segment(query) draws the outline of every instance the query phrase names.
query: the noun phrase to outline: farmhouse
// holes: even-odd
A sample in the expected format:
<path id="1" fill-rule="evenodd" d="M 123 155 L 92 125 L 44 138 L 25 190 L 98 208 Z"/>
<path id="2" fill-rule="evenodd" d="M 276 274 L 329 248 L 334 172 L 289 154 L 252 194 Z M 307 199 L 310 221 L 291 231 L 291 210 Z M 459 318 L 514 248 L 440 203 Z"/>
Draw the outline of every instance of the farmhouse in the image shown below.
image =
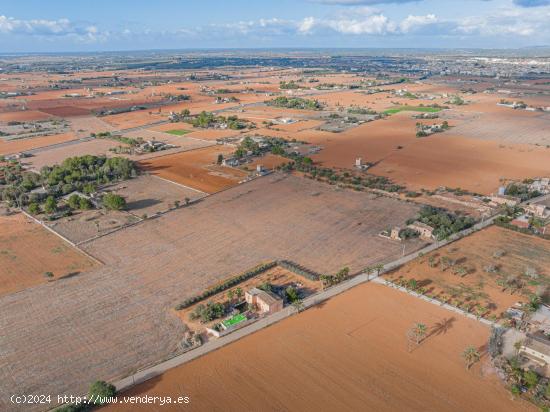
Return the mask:
<path id="1" fill-rule="evenodd" d="M 248 304 L 256 306 L 258 310 L 261 314 L 271 314 L 282 310 L 283 306 L 283 302 L 281 298 L 271 293 L 262 290 L 257 288 L 253 288 L 245 293 L 245 299 Z"/>
<path id="2" fill-rule="evenodd" d="M 537 217 L 544 218 L 546 218 L 549 213 L 549 211 L 545 204 L 530 204 L 525 206 L 525 210 L 529 213 Z"/>
<path id="3" fill-rule="evenodd" d="M 545 336 L 540 333 L 534 334 L 528 334 L 526 339 L 520 348 L 519 354 L 529 359 L 535 363 L 543 367 L 547 366 L 550 362 L 550 341 Z"/>
<path id="4" fill-rule="evenodd" d="M 419 232 L 420 236 L 421 237 L 425 239 L 431 239 L 433 238 L 433 234 L 434 228 L 428 225 L 418 221 L 408 225 L 407 227 L 418 232 Z"/>

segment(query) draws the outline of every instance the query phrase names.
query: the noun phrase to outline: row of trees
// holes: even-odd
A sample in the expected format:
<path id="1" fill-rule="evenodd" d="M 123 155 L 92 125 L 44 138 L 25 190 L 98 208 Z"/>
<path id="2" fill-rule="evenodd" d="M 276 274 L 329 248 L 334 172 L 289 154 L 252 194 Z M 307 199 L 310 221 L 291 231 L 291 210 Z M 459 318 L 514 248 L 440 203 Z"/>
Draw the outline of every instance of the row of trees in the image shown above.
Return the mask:
<path id="1" fill-rule="evenodd" d="M 321 110 L 324 106 L 317 100 L 307 99 L 295 97 L 296 98 L 289 98 L 285 96 L 280 96 L 273 99 L 265 102 L 266 105 L 271 106 L 291 109 L 314 110 Z"/>

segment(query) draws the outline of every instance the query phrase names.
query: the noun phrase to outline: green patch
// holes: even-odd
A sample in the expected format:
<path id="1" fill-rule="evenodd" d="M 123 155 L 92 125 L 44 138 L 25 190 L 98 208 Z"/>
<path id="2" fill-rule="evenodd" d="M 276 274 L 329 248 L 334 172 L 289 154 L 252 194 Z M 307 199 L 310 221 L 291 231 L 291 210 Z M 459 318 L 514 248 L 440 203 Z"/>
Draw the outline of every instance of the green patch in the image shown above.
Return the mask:
<path id="1" fill-rule="evenodd" d="M 176 129 L 172 130 L 166 131 L 166 133 L 178 136 L 181 136 L 186 134 L 191 133 L 191 131 L 182 129 Z"/>
<path id="2" fill-rule="evenodd" d="M 51 251 L 52 253 L 57 254 L 65 252 L 68 249 L 63 245 L 55 247 Z"/>
<path id="3" fill-rule="evenodd" d="M 420 106 L 410 106 L 404 105 L 406 106 L 400 106 L 394 107 L 384 111 L 383 113 L 388 114 L 394 114 L 398 113 L 402 111 L 412 111 L 419 112 L 434 113 L 438 112 L 442 110 L 441 108 L 430 107 Z"/>
<path id="4" fill-rule="evenodd" d="M 240 323 L 246 320 L 247 319 L 245 315 L 243 314 L 238 314 L 226 320 L 225 320 L 222 322 L 225 327 L 229 327 Z"/>

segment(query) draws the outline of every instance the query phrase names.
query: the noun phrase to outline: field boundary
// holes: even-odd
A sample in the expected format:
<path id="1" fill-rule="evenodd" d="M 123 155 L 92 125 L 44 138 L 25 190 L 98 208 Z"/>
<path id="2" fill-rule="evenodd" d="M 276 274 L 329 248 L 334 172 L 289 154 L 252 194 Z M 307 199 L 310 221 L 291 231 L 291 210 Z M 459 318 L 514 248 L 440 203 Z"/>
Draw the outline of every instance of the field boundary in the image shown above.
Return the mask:
<path id="1" fill-rule="evenodd" d="M 71 246 L 82 254 L 91 259 L 95 262 L 103 266 L 105 263 L 101 261 L 97 258 L 93 256 L 79 247 L 77 246 L 80 245 L 70 241 L 70 240 L 46 225 L 45 223 L 37 219 L 22 209 L 20 209 L 21 213 L 46 229 L 64 241 L 70 244 Z"/>

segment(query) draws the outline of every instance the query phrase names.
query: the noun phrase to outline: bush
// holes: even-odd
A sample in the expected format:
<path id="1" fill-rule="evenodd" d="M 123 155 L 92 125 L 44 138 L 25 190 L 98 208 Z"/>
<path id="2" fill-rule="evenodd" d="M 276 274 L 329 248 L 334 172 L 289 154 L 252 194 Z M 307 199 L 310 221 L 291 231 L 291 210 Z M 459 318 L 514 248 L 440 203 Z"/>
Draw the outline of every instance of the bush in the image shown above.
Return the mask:
<path id="1" fill-rule="evenodd" d="M 44 205 L 44 208 L 45 212 L 51 214 L 57 211 L 57 203 L 54 197 L 52 196 L 48 196 Z"/>
<path id="2" fill-rule="evenodd" d="M 102 201 L 105 208 L 111 210 L 123 210 L 126 206 L 126 201 L 122 196 L 112 193 L 108 193 L 103 196 L 103 197 Z"/>
<path id="3" fill-rule="evenodd" d="M 116 393 L 116 387 L 113 385 L 104 381 L 95 381 L 90 387 L 88 395 L 88 399 L 93 403 L 97 405 L 101 405 L 105 403 L 105 398 L 113 397 Z"/>
<path id="4" fill-rule="evenodd" d="M 80 196 L 76 195 L 78 194 L 74 194 L 70 196 L 68 200 L 68 204 L 71 209 L 78 209 L 80 206 Z"/>
<path id="5" fill-rule="evenodd" d="M 298 292 L 294 287 L 290 286 L 286 288 L 285 293 L 286 298 L 288 302 L 292 303 L 301 299 Z"/>
<path id="6" fill-rule="evenodd" d="M 29 204 L 29 213 L 33 214 L 31 215 L 35 215 L 39 213 L 40 213 L 40 208 L 38 203 L 34 202 L 33 202 Z"/>

